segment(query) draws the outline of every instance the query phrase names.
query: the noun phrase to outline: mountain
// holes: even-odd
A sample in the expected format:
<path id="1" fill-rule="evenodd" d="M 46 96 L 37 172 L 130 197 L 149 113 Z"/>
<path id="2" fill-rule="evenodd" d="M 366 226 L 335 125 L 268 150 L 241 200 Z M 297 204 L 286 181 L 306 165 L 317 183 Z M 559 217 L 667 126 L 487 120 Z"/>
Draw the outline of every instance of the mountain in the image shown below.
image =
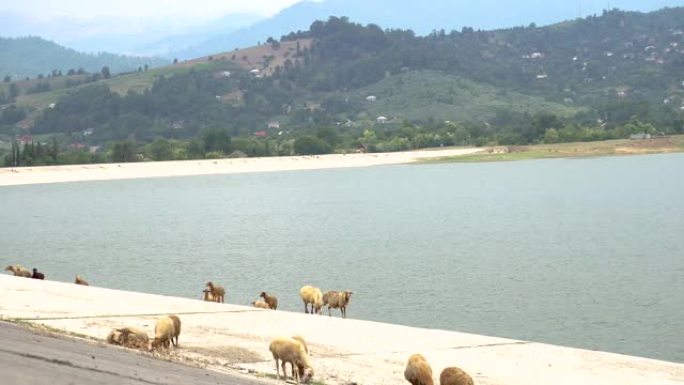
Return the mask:
<path id="1" fill-rule="evenodd" d="M 76 69 L 81 68 L 88 72 L 98 72 L 107 65 L 112 73 L 117 73 L 135 70 L 139 67 L 144 66 L 156 67 L 168 63 L 158 58 L 124 56 L 106 53 L 86 54 L 69 49 L 38 37 L 10 38 L 0 38 L 0 76 L 9 76 L 15 79 L 20 79 L 26 77 L 35 77 L 41 74 L 47 75 L 55 70 L 65 73 L 70 69 Z"/>
<path id="2" fill-rule="evenodd" d="M 292 31 L 307 30 L 314 20 L 325 20 L 330 16 L 345 16 L 357 22 L 365 24 L 372 23 L 388 28 L 411 29 L 419 35 L 425 35 L 434 30 L 459 30 L 466 26 L 476 29 L 491 30 L 531 24 L 546 25 L 589 15 L 600 14 L 604 8 L 615 7 L 625 10 L 642 11 L 651 11 L 668 6 L 684 6 L 684 0 L 620 0 L 606 1 L 586 0 L 560 1 L 552 4 L 545 0 L 484 0 L 476 2 L 461 0 L 432 0 L 419 2 L 413 1 L 398 2 L 389 0 L 326 0 L 324 1 L 303 1 L 283 10 L 274 16 L 248 27 L 240 29 L 230 34 L 215 36 L 188 49 L 178 51 L 173 55 L 182 58 L 190 58 L 253 45 L 270 37 L 277 38 Z"/>
<path id="3" fill-rule="evenodd" d="M 228 34 L 238 29 L 246 27 L 260 21 L 264 17 L 248 14 L 230 14 L 204 23 L 192 19 L 146 18 L 99 17 L 86 19 L 80 19 L 69 17 L 61 17 L 45 19 L 38 15 L 31 15 L 9 12 L 0 12 L 0 36 L 7 37 L 39 36 L 47 40 L 54 41 L 82 52 L 107 52 L 148 56 L 161 56 L 173 50 L 185 49 L 190 45 L 206 40 L 214 36 Z"/>
<path id="4" fill-rule="evenodd" d="M 66 77 L 0 84 L 0 135 L 7 137 L 30 134 L 99 146 L 114 141 L 129 140 L 168 147 L 171 139 L 177 149 L 151 158 L 223 157 L 235 150 L 248 155 L 275 155 L 326 152 L 336 148 L 347 150 L 360 146 L 371 151 L 387 151 L 445 145 L 521 144 L 625 138 L 636 133 L 684 133 L 684 7 L 645 13 L 611 10 L 602 14 L 542 27 L 533 26 L 481 31 L 470 28 L 450 32 L 438 31 L 422 37 L 409 30 L 385 30 L 375 25 L 359 25 L 338 17 L 312 23 L 310 28 L 247 49 L 226 51 L 148 71 L 122 75 L 103 80 Z M 296 141 L 303 138 L 307 150 L 297 149 Z"/>

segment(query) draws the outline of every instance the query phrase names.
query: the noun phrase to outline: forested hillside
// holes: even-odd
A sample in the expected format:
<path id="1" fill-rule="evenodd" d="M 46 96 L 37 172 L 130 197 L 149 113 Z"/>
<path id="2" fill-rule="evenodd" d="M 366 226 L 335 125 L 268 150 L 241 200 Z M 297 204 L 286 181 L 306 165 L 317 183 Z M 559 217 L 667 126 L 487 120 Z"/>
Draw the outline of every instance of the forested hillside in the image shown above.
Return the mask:
<path id="1" fill-rule="evenodd" d="M 10 38 L 0 37 L 0 77 L 9 76 L 13 79 L 23 79 L 27 77 L 34 78 L 41 74 L 45 76 L 56 70 L 65 74 L 70 70 L 81 68 L 88 72 L 99 72 L 104 66 L 108 66 L 112 73 L 117 73 L 136 70 L 137 68 L 145 65 L 153 67 L 167 64 L 167 61 L 154 58 L 133 57 L 106 53 L 86 54 L 69 49 L 38 37 Z"/>
<path id="2" fill-rule="evenodd" d="M 222 53 L 155 72 L 154 80 L 144 92 L 122 92 L 120 84 L 139 84 L 150 74 L 134 74 L 73 88 L 48 108 L 4 107 L 2 133 L 7 136 L 36 135 L 45 138 L 54 136 L 77 147 L 99 146 L 110 150 L 92 155 L 114 160 L 138 158 L 171 159 L 252 155 L 287 155 L 295 153 L 321 153 L 361 148 L 371 151 L 388 151 L 447 145 L 519 144 L 623 138 L 635 133 L 682 133 L 684 124 L 684 7 L 644 14 L 614 10 L 597 16 L 541 28 L 533 26 L 493 31 L 439 31 L 422 38 L 407 30 L 384 30 L 375 25 L 361 26 L 341 17 L 313 23 L 308 31 L 293 33 L 259 47 L 260 61 L 240 51 Z"/>

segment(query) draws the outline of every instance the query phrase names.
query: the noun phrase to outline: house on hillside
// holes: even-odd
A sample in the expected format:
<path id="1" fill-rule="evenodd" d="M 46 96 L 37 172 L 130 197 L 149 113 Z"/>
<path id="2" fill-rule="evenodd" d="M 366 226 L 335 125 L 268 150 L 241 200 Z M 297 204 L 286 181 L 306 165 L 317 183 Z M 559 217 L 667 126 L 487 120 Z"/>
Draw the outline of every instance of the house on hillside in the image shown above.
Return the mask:
<path id="1" fill-rule="evenodd" d="M 372 103 L 376 102 L 377 101 L 377 97 L 374 95 L 370 95 L 366 97 L 366 101 Z"/>
<path id="2" fill-rule="evenodd" d="M 376 122 L 379 124 L 383 124 L 387 123 L 388 119 L 387 117 L 383 116 L 379 116 L 378 118 L 377 116 Z"/>
<path id="3" fill-rule="evenodd" d="M 263 138 L 267 136 L 267 132 L 262 130 L 254 133 L 255 136 L 261 138 Z"/>
<path id="4" fill-rule="evenodd" d="M 280 125 L 279 121 L 272 121 L 268 123 L 267 127 L 270 129 L 280 129 Z"/>

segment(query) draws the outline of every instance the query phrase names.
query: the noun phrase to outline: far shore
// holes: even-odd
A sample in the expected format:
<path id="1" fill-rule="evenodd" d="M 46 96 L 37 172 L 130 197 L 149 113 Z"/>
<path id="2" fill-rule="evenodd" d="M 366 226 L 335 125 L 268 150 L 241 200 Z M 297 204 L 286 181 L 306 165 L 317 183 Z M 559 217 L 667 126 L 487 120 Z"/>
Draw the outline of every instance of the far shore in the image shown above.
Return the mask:
<path id="1" fill-rule="evenodd" d="M 252 158 L 241 158 L 153 162 L 117 163 L 13 168 L 0 168 L 0 186 L 113 180 L 147 178 L 249 173 L 323 169 L 352 168 L 409 163 L 425 159 L 454 157 L 474 154 L 486 150 L 482 148 L 449 148 L 389 153 L 364 153 Z"/>

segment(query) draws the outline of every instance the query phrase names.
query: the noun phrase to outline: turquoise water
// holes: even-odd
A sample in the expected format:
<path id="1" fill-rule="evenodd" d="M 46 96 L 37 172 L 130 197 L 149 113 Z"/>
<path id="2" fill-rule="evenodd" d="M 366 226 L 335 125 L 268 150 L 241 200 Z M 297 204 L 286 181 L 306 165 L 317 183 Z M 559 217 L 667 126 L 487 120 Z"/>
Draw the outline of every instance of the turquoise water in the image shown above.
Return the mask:
<path id="1" fill-rule="evenodd" d="M 70 282 L 79 273 L 96 286 L 199 298 L 205 282 L 211 279 L 226 286 L 228 303 L 249 304 L 263 290 L 277 294 L 283 310 L 303 311 L 297 289 L 307 283 L 329 290 L 354 290 L 348 317 L 538 341 L 684 362 L 684 345 L 680 344 L 684 325 L 684 154 L 551 160 L 497 163 L 384 166 L 369 168 L 0 187 L 0 262 L 37 266 L 51 279 Z"/>

